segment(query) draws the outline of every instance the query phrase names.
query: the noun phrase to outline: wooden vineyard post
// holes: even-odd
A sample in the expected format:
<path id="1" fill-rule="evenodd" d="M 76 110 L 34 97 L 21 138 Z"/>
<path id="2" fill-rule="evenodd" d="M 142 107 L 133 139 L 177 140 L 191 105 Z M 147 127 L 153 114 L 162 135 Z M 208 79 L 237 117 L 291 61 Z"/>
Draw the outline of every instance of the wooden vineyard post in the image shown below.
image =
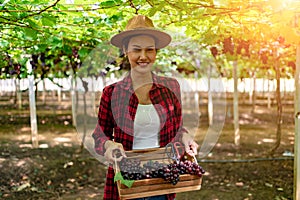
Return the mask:
<path id="1" fill-rule="evenodd" d="M 38 133 L 37 126 L 36 107 L 35 95 L 34 86 L 34 77 L 32 67 L 30 63 L 30 58 L 27 62 L 26 66 L 28 71 L 29 92 L 30 113 L 31 130 L 32 136 L 32 142 L 33 148 L 37 148 L 38 146 Z"/>
<path id="2" fill-rule="evenodd" d="M 300 165 L 300 160 L 298 157 L 299 152 L 300 150 L 299 141 L 299 137 L 300 129 L 299 131 L 300 125 L 299 127 L 300 121 L 300 113 L 299 111 L 296 115 L 295 120 L 295 142 L 294 146 L 295 150 L 294 158 L 294 198 L 295 200 L 299 200 L 300 198 L 300 190 L 299 185 L 300 177 L 299 168 L 298 168 Z"/>
<path id="3" fill-rule="evenodd" d="M 233 64 L 233 71 L 234 87 L 233 104 L 234 122 L 234 142 L 236 146 L 239 146 L 240 144 L 240 140 L 239 123 L 239 119 L 238 102 L 239 104 L 238 95 L 238 84 L 237 65 L 237 61 L 234 61 Z"/>
<path id="4" fill-rule="evenodd" d="M 71 93 L 72 109 L 72 124 L 75 128 L 77 124 L 76 115 L 77 110 L 76 104 L 77 106 L 76 100 L 77 102 L 76 93 L 76 77 L 74 73 L 73 74 L 73 70 L 70 71 L 72 71 L 71 80 L 70 78 L 71 82 Z"/>
<path id="5" fill-rule="evenodd" d="M 295 83 L 295 95 L 294 99 L 295 117 L 295 134 L 294 153 L 294 200 L 300 200 L 300 169 L 299 171 L 300 163 L 299 155 L 300 149 L 300 140 L 299 142 L 300 136 L 300 45 L 299 43 L 297 47 L 296 60 Z"/>
<path id="6" fill-rule="evenodd" d="M 213 123 L 213 104 L 212 95 L 211 86 L 212 76 L 211 78 L 212 74 L 212 67 L 210 64 L 208 75 L 208 117 L 209 125 L 210 127 Z"/>

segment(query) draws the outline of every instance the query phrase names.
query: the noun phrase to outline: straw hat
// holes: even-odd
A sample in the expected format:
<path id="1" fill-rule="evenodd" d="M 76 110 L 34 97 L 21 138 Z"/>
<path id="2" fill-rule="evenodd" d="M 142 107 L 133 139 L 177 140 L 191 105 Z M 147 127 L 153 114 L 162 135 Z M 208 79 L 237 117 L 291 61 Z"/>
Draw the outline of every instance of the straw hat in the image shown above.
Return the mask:
<path id="1" fill-rule="evenodd" d="M 156 48 L 159 49 L 166 47 L 171 41 L 171 36 L 168 34 L 164 32 L 155 29 L 152 20 L 145 16 L 141 15 L 137 15 L 129 20 L 124 31 L 116 35 L 111 38 L 111 44 L 117 47 L 122 48 L 123 46 L 123 40 L 128 37 L 138 35 L 149 35 L 155 38 L 156 44 Z"/>

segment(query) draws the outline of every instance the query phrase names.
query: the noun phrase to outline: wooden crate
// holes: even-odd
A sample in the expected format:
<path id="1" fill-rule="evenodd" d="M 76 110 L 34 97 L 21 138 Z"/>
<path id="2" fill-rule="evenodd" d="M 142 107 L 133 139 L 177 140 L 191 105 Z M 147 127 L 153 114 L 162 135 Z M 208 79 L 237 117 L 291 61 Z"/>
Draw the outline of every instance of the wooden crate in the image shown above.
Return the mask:
<path id="1" fill-rule="evenodd" d="M 118 190 L 121 200 L 139 198 L 166 194 L 192 191 L 201 189 L 202 178 L 196 175 L 184 174 L 180 176 L 180 181 L 176 185 L 172 185 L 172 184 L 166 181 L 161 178 L 154 178 L 138 180 L 135 180 L 131 188 L 129 188 L 117 181 Z M 157 149 L 128 151 L 127 150 L 126 154 L 129 159 L 132 158 L 132 159 L 137 158 L 143 162 L 149 161 L 149 160 L 162 162 L 163 163 L 171 163 L 172 161 L 166 156 L 164 147 Z M 115 169 L 116 172 L 120 171 L 119 166 L 116 166 Z"/>

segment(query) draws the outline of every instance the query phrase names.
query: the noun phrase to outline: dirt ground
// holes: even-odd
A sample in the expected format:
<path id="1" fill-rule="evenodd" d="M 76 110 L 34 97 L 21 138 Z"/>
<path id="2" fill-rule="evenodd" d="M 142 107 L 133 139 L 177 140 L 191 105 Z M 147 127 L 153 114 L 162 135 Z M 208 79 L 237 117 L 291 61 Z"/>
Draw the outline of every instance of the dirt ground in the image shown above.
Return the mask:
<path id="1" fill-rule="evenodd" d="M 0 103 L 1 111 L 0 116 L 0 199 L 43 199 L 60 199 L 67 200 L 102 199 L 106 167 L 92 156 L 86 149 L 81 149 L 76 130 L 72 125 L 71 107 L 68 99 L 59 102 L 50 100 L 45 104 L 37 102 L 38 127 L 40 148 L 31 148 L 29 109 L 25 101 L 22 109 L 18 109 L 9 96 L 0 96 Z M 234 132 L 232 111 L 229 105 L 225 123 L 217 143 L 209 154 L 198 162 L 206 171 L 202 184 L 201 190 L 177 194 L 177 200 L 280 200 L 293 199 L 293 157 L 294 133 L 293 102 L 289 99 L 284 99 L 281 144 L 273 156 L 269 154 L 276 138 L 276 103 L 269 109 L 265 103 L 258 102 L 253 113 L 253 107 L 247 101 L 239 104 L 240 140 L 240 146 L 234 145 Z M 204 104 L 201 108 L 201 120 L 198 131 L 205 132 L 207 128 L 207 116 Z"/>

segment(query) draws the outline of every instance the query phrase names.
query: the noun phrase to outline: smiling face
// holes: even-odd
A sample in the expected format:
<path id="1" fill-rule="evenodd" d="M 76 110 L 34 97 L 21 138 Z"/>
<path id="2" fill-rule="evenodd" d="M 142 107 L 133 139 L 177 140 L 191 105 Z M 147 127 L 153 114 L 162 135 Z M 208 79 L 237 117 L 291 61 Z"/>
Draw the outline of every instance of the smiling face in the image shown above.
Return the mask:
<path id="1" fill-rule="evenodd" d="M 131 66 L 131 69 L 136 71 L 142 73 L 150 72 L 153 64 L 155 62 L 156 56 L 155 40 L 151 37 L 146 35 L 138 35 L 140 36 L 135 36 L 130 39 L 128 44 L 127 53 L 128 59 Z"/>

